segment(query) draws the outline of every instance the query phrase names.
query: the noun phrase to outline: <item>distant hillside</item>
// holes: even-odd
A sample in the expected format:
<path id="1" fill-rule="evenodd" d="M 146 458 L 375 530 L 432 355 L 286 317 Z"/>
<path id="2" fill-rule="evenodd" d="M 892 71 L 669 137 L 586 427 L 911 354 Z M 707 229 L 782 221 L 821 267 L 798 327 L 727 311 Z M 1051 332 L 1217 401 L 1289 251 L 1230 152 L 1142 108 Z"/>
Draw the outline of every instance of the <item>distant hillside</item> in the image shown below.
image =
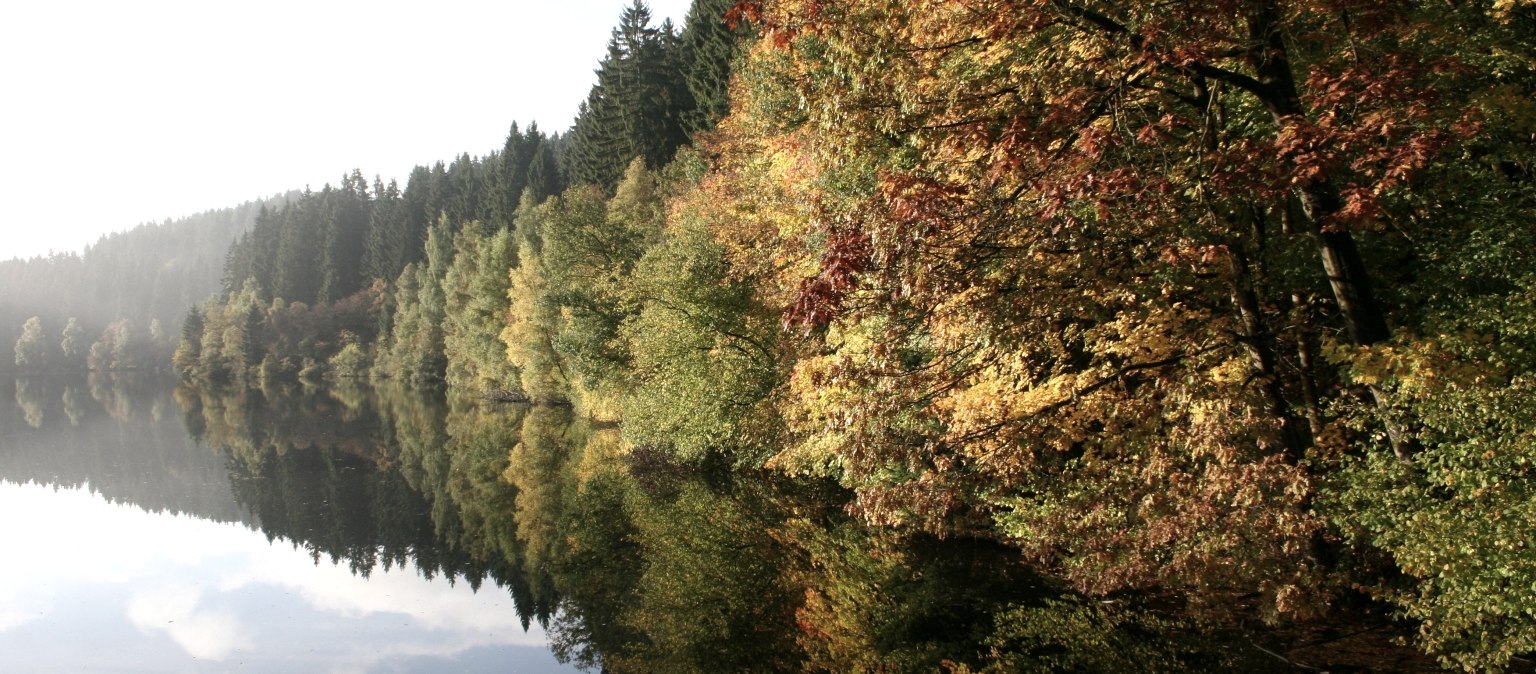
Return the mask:
<path id="1" fill-rule="evenodd" d="M 39 316 L 48 340 L 56 345 L 69 318 L 78 319 L 88 341 L 94 341 L 110 324 L 121 319 L 131 320 L 136 331 L 146 331 L 152 320 L 160 320 L 164 330 L 175 333 L 187 308 L 219 290 L 227 250 L 240 235 L 250 230 L 262 206 L 276 207 L 297 196 L 295 192 L 160 223 L 147 223 L 124 232 L 105 235 L 81 254 L 69 253 L 0 261 L 0 344 L 14 344 L 28 318 Z M 14 362 L 8 352 L 0 358 L 0 371 L 10 370 Z"/>

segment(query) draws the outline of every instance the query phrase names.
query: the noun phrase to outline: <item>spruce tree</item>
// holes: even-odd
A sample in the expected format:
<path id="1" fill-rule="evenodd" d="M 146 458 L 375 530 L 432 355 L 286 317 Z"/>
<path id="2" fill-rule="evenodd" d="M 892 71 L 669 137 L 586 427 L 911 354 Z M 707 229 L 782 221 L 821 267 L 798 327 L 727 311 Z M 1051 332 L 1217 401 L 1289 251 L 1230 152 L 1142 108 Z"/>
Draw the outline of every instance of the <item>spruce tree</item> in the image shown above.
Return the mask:
<path id="1" fill-rule="evenodd" d="M 405 265 L 409 243 L 409 217 L 397 183 L 391 180 L 388 186 L 376 181 L 374 193 L 375 198 L 369 214 L 369 221 L 364 243 L 363 277 L 370 280 L 375 279 L 391 280 L 396 278 Z"/>
<path id="2" fill-rule="evenodd" d="M 670 160 L 676 149 L 688 141 L 682 120 L 694 104 L 683 83 L 680 43 L 669 21 L 658 28 L 650 26 L 651 15 L 647 6 L 638 0 L 622 12 L 619 25 L 612 32 L 605 57 L 597 70 L 598 80 L 581 106 L 569 136 L 570 146 L 565 168 L 573 183 L 597 185 L 608 192 L 618 183 L 631 159 L 642 157 L 650 168 L 658 168 Z"/>
<path id="3" fill-rule="evenodd" d="M 537 146 L 530 160 L 528 168 L 528 178 L 525 193 L 531 196 L 535 204 L 541 203 L 546 199 L 562 192 L 566 185 L 558 157 L 561 138 L 558 135 L 547 138 L 539 138 Z M 521 206 L 523 195 L 520 194 L 518 202 Z"/>
<path id="4" fill-rule="evenodd" d="M 689 10 L 681 36 L 681 60 L 687 88 L 694 105 L 684 117 L 685 128 L 690 135 L 709 130 L 729 111 L 728 87 L 734 62 L 741 56 L 754 31 L 744 21 L 732 26 L 726 16 L 735 4 L 735 0 L 694 0 Z"/>

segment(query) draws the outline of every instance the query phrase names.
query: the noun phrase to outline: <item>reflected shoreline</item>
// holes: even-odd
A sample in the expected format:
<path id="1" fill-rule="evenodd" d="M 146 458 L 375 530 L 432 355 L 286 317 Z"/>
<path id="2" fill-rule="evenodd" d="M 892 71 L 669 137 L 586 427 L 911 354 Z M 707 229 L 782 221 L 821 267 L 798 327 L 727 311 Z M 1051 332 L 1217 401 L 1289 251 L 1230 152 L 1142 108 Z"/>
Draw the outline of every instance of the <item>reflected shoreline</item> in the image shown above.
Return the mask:
<path id="1" fill-rule="evenodd" d="M 566 408 L 480 402 L 390 387 L 345 386 L 289 390 L 213 389 L 111 377 L 94 379 L 17 379 L 7 382 L 15 402 L 3 416 L 0 480 L 85 489 L 110 503 L 242 527 L 318 568 L 334 568 L 361 584 L 409 570 L 418 583 L 442 582 L 500 602 L 505 623 L 540 637 L 541 653 L 560 667 L 612 672 L 801 671 L 1289 671 L 1272 653 L 1287 653 L 1323 637 L 1269 632 L 1210 632 L 1134 596 L 1106 603 L 1086 601 L 1030 571 L 1014 549 L 986 540 L 941 540 L 915 532 L 866 527 L 846 513 L 847 493 L 832 484 L 708 466 L 679 466 L 649 452 L 624 448 L 617 428 L 587 424 Z M 1395 635 L 1368 627 L 1338 647 L 1397 658 L 1398 671 L 1424 670 L 1422 658 L 1380 646 Z"/>

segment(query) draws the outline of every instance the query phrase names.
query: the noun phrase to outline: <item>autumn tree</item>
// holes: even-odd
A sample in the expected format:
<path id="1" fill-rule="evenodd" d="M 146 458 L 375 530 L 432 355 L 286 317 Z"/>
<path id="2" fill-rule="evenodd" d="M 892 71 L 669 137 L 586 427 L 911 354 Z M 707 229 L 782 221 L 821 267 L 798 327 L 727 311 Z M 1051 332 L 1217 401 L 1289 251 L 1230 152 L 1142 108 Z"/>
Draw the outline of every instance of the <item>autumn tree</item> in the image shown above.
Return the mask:
<path id="1" fill-rule="evenodd" d="M 998 527 L 1038 560 L 1092 594 L 1134 588 L 1183 588 L 1194 601 L 1259 591 L 1279 613 L 1304 614 L 1324 603 L 1330 532 L 1315 505 L 1319 461 L 1340 451 L 1409 460 L 1425 443 L 1389 385 L 1339 369 L 1411 337 L 1412 308 L 1427 288 L 1399 269 L 1457 251 L 1431 241 L 1438 214 L 1477 198 L 1466 177 L 1481 170 L 1475 161 L 1448 182 L 1428 179 L 1459 148 L 1478 147 L 1480 106 L 1462 77 L 1499 77 L 1456 56 L 1477 53 L 1459 26 L 1487 26 L 1483 9 L 1254 1 L 1213 8 L 1045 1 L 1022 4 L 744 3 L 737 10 L 765 25 L 765 38 L 749 61 L 723 156 L 766 151 L 770 164 L 736 161 L 724 176 L 743 196 L 765 170 L 798 182 L 809 208 L 771 204 L 778 225 L 716 229 L 747 269 L 762 269 L 760 296 L 784 299 L 786 324 L 819 347 L 795 363 L 788 412 L 797 441 L 774 462 L 793 469 L 834 474 L 859 493 L 858 509 L 873 521 L 955 530 Z M 1499 222 L 1463 222 L 1467 228 L 1496 232 Z"/>
<path id="2" fill-rule="evenodd" d="M 502 228 L 489 231 L 477 221 L 465 225 L 454 238 L 454 260 L 443 276 L 445 303 L 444 346 L 446 360 L 445 381 L 449 386 L 486 396 L 505 396 L 517 390 L 517 373 L 505 356 L 505 346 L 499 339 L 509 307 L 509 271 L 515 250 L 510 229 Z"/>
<path id="3" fill-rule="evenodd" d="M 676 459 L 697 460 L 714 451 L 744 465 L 760 464 L 776 447 L 778 422 L 768 394 L 782 383 L 778 348 L 781 333 L 774 312 L 758 301 L 750 284 L 733 277 L 724 247 L 714 238 L 709 225 L 724 217 L 721 195 L 700 179 L 704 168 L 701 156 L 689 152 L 669 167 L 667 181 L 678 195 L 663 228 L 652 235 L 656 241 L 637 262 L 626 292 L 638 309 L 620 328 L 631 359 L 627 366 L 629 383 L 622 404 L 625 438 L 636 445 L 665 450 Z M 621 211 L 646 202 L 635 198 L 625 206 L 620 199 L 634 196 L 621 191 L 612 208 Z M 659 211 L 648 217 L 662 223 Z"/>
<path id="4" fill-rule="evenodd" d="M 516 216 L 517 254 L 518 264 L 509 271 L 508 290 L 508 309 L 504 325 L 499 336 L 506 349 L 505 354 L 508 361 L 518 372 L 521 391 L 531 399 L 539 401 L 562 401 L 568 398 L 567 377 L 554 349 L 553 340 L 559 325 L 559 310 L 547 298 L 549 285 L 544 266 L 542 236 L 543 224 L 555 203 L 549 202 L 541 206 L 534 206 L 530 199 L 524 199 Z"/>
<path id="5" fill-rule="evenodd" d="M 190 378 L 199 366 L 204 327 L 204 313 L 195 305 L 189 309 L 182 321 L 181 336 L 172 357 L 173 370 L 182 378 Z"/>
<path id="6" fill-rule="evenodd" d="M 655 188 L 655 176 L 639 158 L 632 161 L 611 202 L 594 186 L 573 187 L 538 208 L 526 203 L 518 218 L 518 267 L 511 272 L 510 313 L 502 337 L 509 359 L 522 375 L 525 394 L 538 398 L 574 399 L 588 413 L 612 418 L 626 379 L 630 353 L 620 334 L 621 325 L 636 309 L 628 288 L 631 273 L 647 243 L 660 235 L 660 200 Z"/>
<path id="7" fill-rule="evenodd" d="M 20 369 L 28 371 L 38 371 L 48 368 L 51 364 L 51 351 L 42 321 L 39 317 L 34 316 L 30 318 L 23 324 L 21 333 L 14 345 L 14 356 L 16 366 Z"/>
<path id="8" fill-rule="evenodd" d="M 85 358 L 88 347 L 85 342 L 85 331 L 76 318 L 71 317 L 61 333 L 60 353 L 62 357 L 62 365 L 72 369 L 83 369 L 85 365 Z"/>

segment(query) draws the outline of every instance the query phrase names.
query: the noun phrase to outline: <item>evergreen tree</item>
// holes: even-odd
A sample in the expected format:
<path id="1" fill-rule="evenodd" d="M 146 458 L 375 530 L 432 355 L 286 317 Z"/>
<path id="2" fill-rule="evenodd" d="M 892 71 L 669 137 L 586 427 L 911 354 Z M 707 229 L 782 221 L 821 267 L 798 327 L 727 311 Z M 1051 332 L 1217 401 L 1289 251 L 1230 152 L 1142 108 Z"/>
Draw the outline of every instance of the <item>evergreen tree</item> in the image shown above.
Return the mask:
<path id="1" fill-rule="evenodd" d="M 484 191 L 484 181 L 481 171 L 481 164 L 467 153 L 463 153 L 448 167 L 444 176 L 445 193 L 443 197 L 443 214 L 447 215 L 450 224 L 453 228 L 476 219 L 481 216 L 481 201 Z"/>
<path id="2" fill-rule="evenodd" d="M 396 281 L 396 305 L 389 338 L 382 347 L 372 372 L 375 377 L 392 378 L 414 384 L 442 381 L 446 367 L 444 336 L 445 307 L 442 282 L 453 255 L 447 222 L 445 218 L 440 224 L 428 229 L 425 262 L 409 264 Z"/>
<path id="3" fill-rule="evenodd" d="M 581 106 L 569 136 L 572 146 L 567 157 L 567 173 L 574 183 L 596 185 L 607 191 L 618 183 L 630 161 L 639 156 L 652 168 L 658 168 L 670 160 L 676 148 L 688 142 L 682 118 L 694 107 L 682 74 L 680 43 L 669 21 L 658 28 L 650 26 L 650 10 L 639 0 L 624 10 L 618 27 L 613 30 L 605 57 L 597 72 L 598 80 Z"/>
<path id="4" fill-rule="evenodd" d="M 253 232 L 245 232 L 228 249 L 225 256 L 221 288 L 223 296 L 232 295 L 247 278 L 253 278 L 256 273 L 254 268 L 256 255 Z M 257 217 L 257 223 L 268 223 L 273 215 L 264 205 Z"/>
<path id="5" fill-rule="evenodd" d="M 279 215 L 280 229 L 278 239 L 274 285 L 270 288 L 271 296 L 293 301 L 313 302 L 323 280 L 322 270 L 323 232 L 318 221 L 318 200 L 313 192 L 306 191 L 300 199 L 282 210 Z"/>
<path id="6" fill-rule="evenodd" d="M 690 135 L 709 130 L 729 111 L 728 87 L 734 64 L 741 56 L 753 32 L 745 21 L 739 21 L 733 26 L 726 16 L 736 4 L 735 0 L 694 0 L 689 9 L 681 36 L 681 63 L 688 92 L 694 105 L 684 116 L 685 127 Z"/>
<path id="7" fill-rule="evenodd" d="M 181 338 L 172 359 L 172 364 L 176 372 L 184 377 L 191 377 L 195 372 L 201 358 L 201 348 L 205 325 L 203 312 L 195 305 L 188 310 L 182 324 Z"/>
<path id="8" fill-rule="evenodd" d="M 524 192 L 532 189 L 537 202 L 561 190 L 559 171 L 554 159 L 551 143 L 538 128 L 536 123 L 530 124 L 525 132 L 514 122 L 500 154 L 486 160 L 487 167 L 484 185 L 485 196 L 481 207 L 487 223 L 495 227 L 510 227 Z"/>
<path id="9" fill-rule="evenodd" d="M 561 173 L 559 156 L 561 144 L 560 136 L 552 136 L 547 138 L 540 138 L 529 164 L 526 193 L 530 195 L 535 203 L 541 203 L 549 197 L 561 193 L 566 187 L 565 175 Z M 519 195 L 519 205 L 523 196 Z"/>
<path id="10" fill-rule="evenodd" d="M 355 170 L 345 177 L 339 189 L 326 188 L 321 206 L 321 226 L 324 232 L 324 245 L 322 257 L 322 280 L 315 299 L 319 302 L 332 302 L 352 294 L 362 287 L 362 265 L 365 255 L 366 231 L 370 221 L 370 197 L 366 183 L 359 171 Z"/>
<path id="11" fill-rule="evenodd" d="M 386 185 L 376 180 L 374 191 L 375 199 L 370 213 L 367 232 L 364 243 L 364 258 L 362 274 L 364 278 L 390 280 L 396 278 L 404 267 L 410 250 L 413 246 L 409 231 L 410 223 L 406 207 L 397 183 L 392 180 Z"/>
<path id="12" fill-rule="evenodd" d="M 441 196 L 444 166 L 440 161 L 431 167 L 418 166 L 413 169 L 408 178 L 402 196 L 405 218 L 403 255 L 399 269 L 410 263 L 422 261 L 428 228 L 437 221 L 442 209 Z"/>

